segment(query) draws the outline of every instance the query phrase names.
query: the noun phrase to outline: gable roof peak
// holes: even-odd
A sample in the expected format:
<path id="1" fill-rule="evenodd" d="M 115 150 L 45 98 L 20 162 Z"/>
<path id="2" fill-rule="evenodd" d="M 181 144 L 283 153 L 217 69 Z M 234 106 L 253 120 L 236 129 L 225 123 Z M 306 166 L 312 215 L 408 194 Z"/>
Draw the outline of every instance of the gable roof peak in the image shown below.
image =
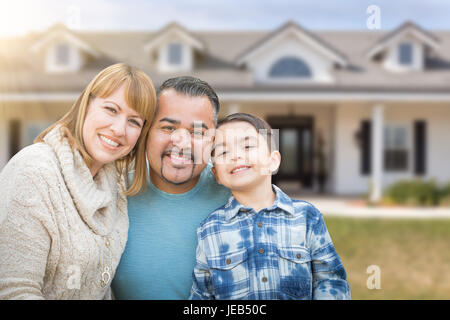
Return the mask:
<path id="1" fill-rule="evenodd" d="M 403 33 L 408 30 L 412 30 L 414 36 L 421 40 L 421 41 L 434 49 L 437 49 L 440 40 L 433 34 L 427 31 L 421 27 L 417 24 L 407 19 L 406 21 L 383 37 L 371 48 L 367 54 L 368 58 L 372 58 L 378 54 L 383 51 L 396 39 Z"/>
<path id="2" fill-rule="evenodd" d="M 291 19 L 287 21 L 286 22 L 284 25 L 286 27 L 291 26 L 295 27 L 299 27 L 299 24 L 294 20 Z"/>
<path id="3" fill-rule="evenodd" d="M 66 24 L 60 21 L 59 21 L 50 26 L 47 30 L 48 32 L 60 30 L 70 31 L 70 30 L 66 25 Z"/>
<path id="4" fill-rule="evenodd" d="M 313 33 L 302 27 L 296 22 L 292 20 L 288 20 L 288 21 L 262 39 L 254 45 L 241 54 L 237 59 L 237 63 L 241 64 L 245 63 L 252 54 L 258 50 L 259 50 L 266 44 L 274 39 L 284 32 L 287 32 L 288 29 L 293 28 L 296 33 L 306 37 L 313 46 L 314 46 L 335 62 L 344 67 L 348 65 L 348 61 L 344 54 L 343 54 L 320 38 L 320 37 Z"/>
<path id="5" fill-rule="evenodd" d="M 201 51 L 205 50 L 205 45 L 201 39 L 200 39 L 183 26 L 177 22 L 174 21 L 169 23 L 156 33 L 149 42 L 145 46 L 143 50 L 150 51 L 157 47 L 168 33 L 176 32 L 188 43 L 193 47 Z"/>
<path id="6" fill-rule="evenodd" d="M 164 31 L 172 28 L 176 28 L 181 29 L 186 32 L 189 32 L 187 28 L 178 22 L 176 21 L 171 21 L 163 27 L 161 28 L 160 32 L 164 32 Z"/>
<path id="7" fill-rule="evenodd" d="M 59 22 L 51 26 L 38 40 L 34 42 L 31 47 L 31 51 L 36 52 L 44 48 L 48 45 L 55 39 L 63 39 L 78 48 L 87 52 L 93 56 L 97 58 L 101 55 L 98 51 L 89 44 L 82 39 L 79 34 L 74 33 L 73 30 L 69 29 L 64 23 Z"/>

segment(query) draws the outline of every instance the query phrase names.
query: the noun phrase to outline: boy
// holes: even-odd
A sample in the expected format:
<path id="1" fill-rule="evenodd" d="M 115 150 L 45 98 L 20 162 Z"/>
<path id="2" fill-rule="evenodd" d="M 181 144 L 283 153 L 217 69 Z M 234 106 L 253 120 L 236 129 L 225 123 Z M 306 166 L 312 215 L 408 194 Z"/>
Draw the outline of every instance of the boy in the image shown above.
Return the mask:
<path id="1" fill-rule="evenodd" d="M 218 124 L 213 152 L 213 172 L 218 182 L 231 190 L 232 195 L 226 204 L 212 212 L 201 224 L 197 232 L 198 242 L 191 294 L 190 299 L 350 299 L 350 290 L 343 265 L 334 247 L 320 212 L 308 202 L 291 199 L 277 187 L 271 184 L 271 175 L 278 170 L 281 159 L 280 153 L 275 149 L 270 126 L 263 120 L 249 114 L 237 113 L 228 116 Z"/>

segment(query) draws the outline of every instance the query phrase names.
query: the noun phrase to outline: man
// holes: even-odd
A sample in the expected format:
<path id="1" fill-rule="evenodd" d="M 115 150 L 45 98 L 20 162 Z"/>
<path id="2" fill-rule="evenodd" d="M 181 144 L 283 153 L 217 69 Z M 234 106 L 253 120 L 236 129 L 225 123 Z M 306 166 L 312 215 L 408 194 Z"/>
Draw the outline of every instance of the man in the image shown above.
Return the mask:
<path id="1" fill-rule="evenodd" d="M 211 167 L 208 163 L 211 151 L 219 109 L 219 103 L 217 95 L 207 83 L 192 77 L 177 77 L 165 81 L 158 90 L 158 101 L 156 115 L 150 130 L 147 145 L 147 153 L 149 172 L 149 180 L 146 192 L 133 197 L 128 198 L 128 211 L 130 222 L 127 244 L 123 254 L 112 285 L 115 299 L 188 299 L 192 283 L 192 272 L 195 264 L 196 238 L 196 230 L 202 220 L 212 211 L 226 202 L 230 195 L 229 190 L 217 183 L 211 171 Z"/>

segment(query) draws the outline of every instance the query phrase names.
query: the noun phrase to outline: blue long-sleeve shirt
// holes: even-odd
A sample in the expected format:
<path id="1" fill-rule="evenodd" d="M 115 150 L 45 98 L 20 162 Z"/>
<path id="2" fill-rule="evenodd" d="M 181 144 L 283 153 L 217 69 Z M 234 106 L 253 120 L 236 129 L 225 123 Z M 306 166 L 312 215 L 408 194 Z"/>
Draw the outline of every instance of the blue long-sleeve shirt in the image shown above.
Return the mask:
<path id="1" fill-rule="evenodd" d="M 335 249 L 320 212 L 311 203 L 291 199 L 277 187 L 272 185 L 277 197 L 273 205 L 258 212 L 242 205 L 232 196 L 225 205 L 211 213 L 201 224 L 197 231 L 198 242 L 191 294 L 190 299 L 350 299 L 350 288 L 346 278 L 346 272 Z"/>
<path id="2" fill-rule="evenodd" d="M 134 197 L 128 197 L 129 232 L 126 247 L 112 283 L 113 291 L 116 299 L 160 299 L 167 300 L 188 299 L 192 283 L 192 273 L 195 263 L 195 252 L 197 244 L 196 230 L 202 220 L 206 218 L 211 211 L 225 203 L 231 194 L 228 189 L 217 183 L 211 172 L 211 166 L 209 165 L 204 169 L 196 186 L 188 192 L 181 194 L 171 194 L 161 191 L 149 181 L 147 191 Z"/>

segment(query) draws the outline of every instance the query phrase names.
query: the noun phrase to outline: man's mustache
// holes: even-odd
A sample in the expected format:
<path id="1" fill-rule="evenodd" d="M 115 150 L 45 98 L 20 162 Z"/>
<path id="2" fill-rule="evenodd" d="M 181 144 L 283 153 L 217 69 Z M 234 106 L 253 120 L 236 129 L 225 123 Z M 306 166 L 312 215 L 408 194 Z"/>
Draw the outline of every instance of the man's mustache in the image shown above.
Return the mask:
<path id="1" fill-rule="evenodd" d="M 164 150 L 161 157 L 163 157 L 167 155 L 173 154 L 181 156 L 188 158 L 194 162 L 195 164 L 195 159 L 196 159 L 195 155 L 192 153 L 191 149 L 185 149 L 181 150 L 177 148 L 172 148 Z"/>

